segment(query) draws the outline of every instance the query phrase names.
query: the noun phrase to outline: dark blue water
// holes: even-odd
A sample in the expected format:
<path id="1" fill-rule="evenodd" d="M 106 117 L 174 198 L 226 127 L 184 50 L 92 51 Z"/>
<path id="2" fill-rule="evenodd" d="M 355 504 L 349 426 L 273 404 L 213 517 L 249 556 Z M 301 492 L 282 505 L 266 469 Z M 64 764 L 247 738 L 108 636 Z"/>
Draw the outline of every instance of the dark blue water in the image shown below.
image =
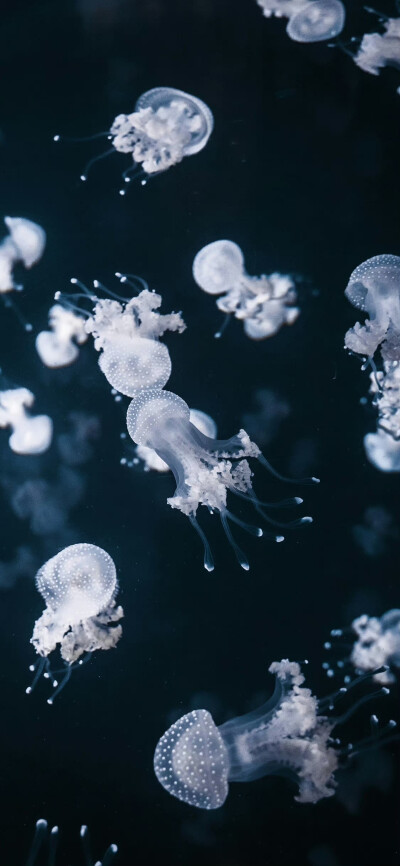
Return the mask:
<path id="1" fill-rule="evenodd" d="M 360 71 L 340 49 L 291 43 L 281 21 L 265 20 L 254 0 L 65 0 L 61 3 L 13 0 L 3 14 L 0 35 L 1 101 L 1 213 L 29 217 L 45 227 L 49 239 L 42 263 L 24 275 L 25 291 L 17 302 L 37 332 L 44 328 L 55 290 L 68 291 L 69 278 L 98 279 L 115 289 L 114 271 L 136 272 L 164 296 L 164 310 L 182 309 L 188 328 L 182 336 L 166 336 L 174 368 L 167 387 L 215 418 L 221 437 L 233 435 L 254 407 L 258 389 L 270 389 L 291 408 L 275 436 L 252 420 L 269 459 L 284 473 L 320 475 L 319 488 L 284 489 L 257 466 L 253 485 L 262 499 L 301 494 L 315 525 L 291 533 L 282 545 L 240 537 L 251 561 L 250 573 L 240 570 L 217 524 L 201 515 L 217 560 L 214 574 L 204 572 L 199 541 L 185 517 L 165 504 L 173 489 L 172 477 L 122 468 L 125 400 L 114 404 L 91 344 L 84 347 L 76 364 L 62 371 L 44 369 L 35 351 L 34 340 L 6 309 L 0 316 L 0 362 L 7 384 L 28 386 L 36 395 L 36 410 L 52 415 L 56 442 L 42 458 L 14 457 L 1 432 L 1 561 L 12 560 L 18 547 L 26 545 L 32 558 L 31 573 L 0 593 L 0 695 L 2 742 L 0 784 L 0 862 L 6 866 L 23 865 L 37 817 L 61 826 L 59 866 L 79 866 L 78 826 L 89 824 L 98 854 L 112 841 L 119 842 L 119 866 L 306 866 L 387 866 L 400 863 L 397 744 L 375 751 L 340 782 L 343 795 L 307 807 L 294 802 L 295 787 L 285 779 L 268 777 L 247 785 L 233 785 L 223 810 L 203 814 L 169 797 L 153 775 L 152 758 L 157 740 L 172 721 L 193 707 L 209 707 L 218 725 L 267 697 L 274 684 L 266 669 L 275 658 L 310 659 L 306 679 L 318 695 L 330 689 L 321 667 L 328 632 L 364 612 L 378 615 L 400 604 L 397 526 L 400 502 L 398 476 L 381 474 L 366 461 L 361 437 L 377 423 L 373 408 L 358 403 L 368 390 L 368 376 L 343 349 L 344 334 L 357 318 L 343 294 L 351 270 L 368 257 L 385 252 L 399 254 L 399 81 L 392 69 L 376 79 Z M 95 654 L 50 708 L 46 682 L 26 697 L 34 654 L 28 639 L 44 605 L 32 581 L 37 566 L 75 540 L 103 546 L 116 560 L 125 615 L 123 637 L 115 651 Z M 85 186 L 78 180 L 87 159 L 101 151 L 101 144 L 53 144 L 54 133 L 81 136 L 107 129 L 116 114 L 132 111 L 138 95 L 157 85 L 176 87 L 201 97 L 213 111 L 216 127 L 205 150 L 143 186 L 133 185 L 125 199 L 117 195 L 125 159 L 117 154 L 94 167 Z M 251 275 L 278 270 L 299 275 L 300 319 L 271 339 L 257 343 L 245 338 L 241 324 L 233 320 L 221 342 L 212 337 L 221 320 L 213 300 L 198 289 L 190 275 L 194 255 L 205 244 L 225 236 L 241 245 Z M 17 518 L 10 499 L 22 481 L 46 480 L 39 517 L 52 492 L 64 516 L 57 531 L 33 531 L 31 518 Z M 91 459 L 71 469 L 60 457 L 56 438 L 69 430 L 69 412 L 78 410 L 98 419 Z M 393 520 L 393 538 L 383 540 L 378 556 L 367 556 L 353 537 L 368 505 L 384 507 Z M 392 696 L 358 714 L 350 736 L 369 734 L 369 711 L 386 719 L 399 716 L 395 685 Z M 356 0 L 349 4 L 345 39 L 371 28 L 371 19 Z M 393 15 L 393 3 L 379 5 Z"/>

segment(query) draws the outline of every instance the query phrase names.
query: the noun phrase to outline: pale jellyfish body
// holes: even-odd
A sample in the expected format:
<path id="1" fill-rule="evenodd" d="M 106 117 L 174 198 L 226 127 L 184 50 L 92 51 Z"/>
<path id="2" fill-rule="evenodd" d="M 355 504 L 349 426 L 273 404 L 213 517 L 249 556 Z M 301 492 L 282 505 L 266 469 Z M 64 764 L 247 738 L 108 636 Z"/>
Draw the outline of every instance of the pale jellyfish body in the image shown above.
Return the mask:
<path id="1" fill-rule="evenodd" d="M 36 575 L 36 585 L 46 603 L 45 611 L 35 624 L 31 642 L 40 656 L 45 659 L 60 645 L 60 655 L 69 667 L 83 655 L 99 649 L 107 650 L 116 646 L 122 634 L 122 627 L 116 624 L 123 616 L 123 608 L 117 607 L 115 601 L 118 590 L 116 571 L 112 558 L 103 549 L 91 544 L 82 543 L 69 546 L 46 562 Z M 41 667 L 35 678 L 35 683 L 43 669 Z M 66 671 L 69 679 L 70 669 Z M 33 686 L 26 691 L 31 692 Z"/>
<path id="2" fill-rule="evenodd" d="M 364 436 L 364 448 L 368 459 L 371 464 L 380 471 L 385 473 L 400 472 L 400 440 L 395 438 L 383 428 L 378 425 L 377 433 L 369 433 Z"/>
<path id="3" fill-rule="evenodd" d="M 32 327 L 15 307 L 8 295 L 12 290 L 21 291 L 24 287 L 14 282 L 13 269 L 18 264 L 22 264 L 28 269 L 38 262 L 42 255 L 46 244 L 46 234 L 40 226 L 32 221 L 19 217 L 5 217 L 4 221 L 9 233 L 0 244 L 0 295 L 7 296 L 2 298 L 5 306 L 14 308 L 17 316 L 28 332 Z"/>
<path id="4" fill-rule="evenodd" d="M 196 710 L 184 716 L 169 728 L 159 741 L 154 754 L 154 769 L 158 780 L 169 793 L 188 804 L 203 809 L 217 809 L 225 802 L 231 782 L 249 782 L 268 775 L 289 776 L 298 787 L 297 802 L 315 804 L 320 800 L 334 795 L 336 786 L 335 773 L 346 751 L 332 736 L 332 730 L 357 708 L 358 702 L 341 717 L 328 715 L 337 700 L 346 692 L 346 688 L 320 701 L 304 685 L 304 676 L 298 663 L 284 660 L 271 664 L 269 671 L 275 675 L 275 690 L 271 698 L 259 708 L 245 715 L 237 717 L 217 727 L 210 713 L 205 710 Z"/>
<path id="5" fill-rule="evenodd" d="M 252 339 L 258 340 L 267 338 L 277 333 L 284 324 L 292 324 L 298 317 L 300 310 L 294 306 L 297 297 L 294 283 L 289 276 L 276 273 L 254 277 L 248 275 L 245 269 L 243 253 L 238 245 L 228 240 L 219 240 L 211 243 L 202 248 L 195 257 L 193 264 L 193 277 L 201 289 L 211 295 L 222 295 L 216 302 L 219 309 L 226 314 L 225 325 L 230 314 L 243 321 L 245 333 Z M 221 337 L 222 330 L 214 336 Z"/>
<path id="6" fill-rule="evenodd" d="M 77 359 L 79 352 L 78 346 L 82 345 L 88 338 L 85 328 L 85 319 L 72 311 L 65 309 L 61 304 L 55 304 L 49 311 L 49 319 L 50 331 L 43 331 L 38 334 L 35 341 L 36 349 L 43 363 L 50 368 L 57 368 L 70 365 Z"/>
<path id="7" fill-rule="evenodd" d="M 348 331 L 345 337 L 345 346 L 353 352 L 371 357 L 380 345 L 383 358 L 391 359 L 392 352 L 398 350 L 400 356 L 400 257 L 389 254 L 383 254 L 369 259 L 357 267 L 351 275 L 345 293 L 347 299 L 357 308 L 367 313 L 369 317 L 363 326 L 359 322 Z"/>
<path id="8" fill-rule="evenodd" d="M 166 330 L 182 332 L 185 325 L 179 312 L 165 315 L 156 312 L 162 301 L 161 296 L 144 289 L 138 296 L 123 304 L 113 300 L 97 300 L 93 313 L 86 322 L 86 332 L 93 335 L 95 348 L 100 351 L 99 366 L 112 387 L 120 393 L 132 397 L 140 390 L 145 389 L 163 388 L 171 374 L 171 362 L 168 348 L 158 340 Z"/>
<path id="9" fill-rule="evenodd" d="M 256 0 L 262 9 L 265 17 L 275 16 L 288 18 L 289 20 L 286 30 L 289 37 L 295 41 L 302 42 L 317 42 L 335 38 L 343 29 L 345 21 L 345 8 L 341 0 Z"/>
<path id="10" fill-rule="evenodd" d="M 350 658 L 351 663 L 358 672 L 370 672 L 382 665 L 388 665 L 400 669 L 400 610 L 394 609 L 388 611 L 380 618 L 363 615 L 355 619 L 352 623 L 352 630 L 358 635 L 353 647 Z M 395 678 L 389 671 L 375 676 L 378 681 L 385 682 L 390 682 Z"/>
<path id="11" fill-rule="evenodd" d="M 154 470 L 160 472 L 165 472 L 169 471 L 169 467 L 157 454 L 154 450 L 142 445 L 136 445 L 136 454 L 139 459 L 143 461 L 144 465 L 145 471 Z M 200 410 L 190 409 L 190 423 L 206 436 L 215 439 L 217 434 L 217 426 L 214 420 L 208 415 Z"/>
<path id="12" fill-rule="evenodd" d="M 136 103 L 135 111 L 128 115 L 120 115 L 115 119 L 110 131 L 113 146 L 118 152 L 131 153 L 135 165 L 140 165 L 148 175 L 164 171 L 181 161 L 186 156 L 190 156 L 197 153 L 205 147 L 213 128 L 213 116 L 207 105 L 200 99 L 182 91 L 166 87 L 157 87 L 143 94 Z"/>
<path id="13" fill-rule="evenodd" d="M 354 62 L 364 71 L 373 75 L 379 75 L 381 69 L 387 66 L 391 66 L 400 69 L 400 18 L 394 19 L 388 18 L 384 23 L 385 32 L 383 34 L 375 33 L 365 34 L 361 41 L 359 49 L 354 58 Z"/>
<path id="14" fill-rule="evenodd" d="M 0 392 L 0 427 L 6 427 L 10 426 L 13 430 L 9 440 L 10 447 L 16 454 L 40 454 L 47 450 L 51 444 L 53 432 L 53 426 L 51 418 L 45 415 L 31 417 L 26 410 L 34 404 L 34 395 L 25 387 Z"/>
<path id="15" fill-rule="evenodd" d="M 167 391 L 149 391 L 138 393 L 129 406 L 127 416 L 128 431 L 135 444 L 153 449 L 172 471 L 176 484 L 175 494 L 166 500 L 171 507 L 179 510 L 188 517 L 203 542 L 204 550 L 204 567 L 210 571 L 214 568 L 213 558 L 206 538 L 196 518 L 196 513 L 199 505 L 204 505 L 212 512 L 220 515 L 223 528 L 241 566 L 248 571 L 249 565 L 247 559 L 232 537 L 229 521 L 233 521 L 257 537 L 263 534 L 260 528 L 246 524 L 227 509 L 227 492 L 234 493 L 250 503 L 270 523 L 281 528 L 282 524 L 269 518 L 265 513 L 252 488 L 252 473 L 247 458 L 255 457 L 269 469 L 269 465 L 256 445 L 249 438 L 244 429 L 230 439 L 220 440 L 205 435 L 191 423 L 189 407 L 179 396 Z M 309 516 L 293 522 L 292 526 L 311 521 Z M 296 498 L 290 502 L 298 505 L 302 501 Z M 274 536 L 277 541 L 283 540 L 283 536 Z"/>

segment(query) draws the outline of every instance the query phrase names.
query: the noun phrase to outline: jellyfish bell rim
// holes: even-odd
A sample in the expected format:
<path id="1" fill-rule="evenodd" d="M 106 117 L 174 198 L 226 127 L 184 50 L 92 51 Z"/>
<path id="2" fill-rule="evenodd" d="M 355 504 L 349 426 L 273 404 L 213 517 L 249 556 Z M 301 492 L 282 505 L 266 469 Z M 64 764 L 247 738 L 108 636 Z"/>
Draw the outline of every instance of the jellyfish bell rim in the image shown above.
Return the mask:
<path id="1" fill-rule="evenodd" d="M 208 105 L 200 98 L 179 89 L 165 86 L 158 86 L 143 93 L 138 99 L 135 105 L 135 111 L 139 111 L 143 109 L 152 108 L 154 112 L 159 108 L 165 105 L 165 97 L 167 93 L 171 96 L 170 102 L 176 97 L 182 98 L 185 102 L 190 104 L 202 118 L 204 126 L 201 136 L 195 135 L 193 141 L 184 147 L 184 156 L 193 155 L 201 151 L 206 145 L 214 127 L 214 117 Z M 157 101 L 157 96 L 162 97 Z"/>
<path id="2" fill-rule="evenodd" d="M 243 273 L 245 262 L 243 253 L 239 245 L 228 239 L 218 239 L 207 244 L 198 251 L 193 261 L 192 270 L 193 278 L 202 290 L 211 295 L 216 295 L 225 293 L 234 287 L 229 278 L 222 284 L 215 287 L 209 279 L 205 278 L 205 273 L 204 264 L 207 263 L 207 257 L 212 263 L 212 258 L 219 253 L 223 254 L 229 246 L 229 252 L 232 253 L 232 263 L 238 266 L 239 276 Z"/>
<path id="3" fill-rule="evenodd" d="M 146 411 L 152 401 L 161 401 L 165 406 L 165 412 L 159 411 L 156 416 L 157 422 L 160 423 L 163 415 L 170 413 L 172 406 L 179 408 L 182 412 L 175 414 L 175 418 L 184 416 L 185 421 L 190 422 L 190 410 L 188 406 L 182 398 L 172 392 L 162 389 L 149 389 L 145 391 L 139 390 L 137 394 L 132 399 L 127 410 L 126 421 L 129 434 L 134 442 L 138 445 L 148 446 L 148 439 L 142 440 L 141 431 L 139 425 L 143 423 L 140 418 L 141 413 Z M 147 419 L 145 419 L 143 433 L 146 434 Z M 137 433 L 139 433 L 140 442 L 137 437 Z M 151 411 L 155 412 L 155 408 Z"/>
<path id="4" fill-rule="evenodd" d="M 13 243 L 24 265 L 28 269 L 38 262 L 42 256 L 46 245 L 46 232 L 38 223 L 23 217 L 17 217 L 5 216 L 4 222 L 10 234 Z M 27 244 L 25 239 L 25 243 L 22 243 L 21 232 L 30 233 Z"/>
<path id="5" fill-rule="evenodd" d="M 98 363 L 100 368 L 110 385 L 117 391 L 127 397 L 134 398 L 138 391 L 161 390 L 168 381 L 172 371 L 172 364 L 168 348 L 163 342 L 147 337 L 138 337 L 137 340 L 121 339 L 117 342 L 110 340 L 99 356 Z M 165 369 L 163 375 L 159 375 L 159 383 L 153 382 L 147 384 L 143 379 L 136 385 L 121 387 L 121 381 L 110 372 L 109 366 L 112 362 L 114 355 L 114 361 L 120 362 L 122 366 L 129 360 L 129 354 L 134 358 L 140 358 L 140 348 L 147 350 L 152 354 L 152 368 L 155 362 L 161 371 L 161 357 L 164 363 Z"/>
<path id="6" fill-rule="evenodd" d="M 294 41 L 301 43 L 305 43 L 320 42 L 336 38 L 342 31 L 345 23 L 346 15 L 346 10 L 341 0 L 312 0 L 308 2 L 305 0 L 304 5 L 291 16 L 286 27 L 287 35 Z M 336 11 L 336 20 L 330 28 L 328 32 L 324 31 L 324 35 L 302 36 L 301 32 L 296 27 L 302 19 L 306 19 L 312 7 L 316 8 L 322 6 L 329 7 L 329 12 Z"/>
<path id="7" fill-rule="evenodd" d="M 67 546 L 44 562 L 35 575 L 35 584 L 38 591 L 42 596 L 48 606 L 53 608 L 52 600 L 49 600 L 49 593 L 51 596 L 51 589 L 49 592 L 49 587 L 54 579 L 54 572 L 65 559 L 68 552 L 73 556 L 74 552 L 78 553 L 78 549 L 81 554 L 90 554 L 94 552 L 96 556 L 100 552 L 101 557 L 106 563 L 109 572 L 108 579 L 110 583 L 110 600 L 115 596 L 118 589 L 118 581 L 116 567 L 113 559 L 107 551 L 97 545 L 92 544 L 88 542 L 81 542 Z M 59 607 L 57 602 L 56 607 Z"/>
<path id="8" fill-rule="evenodd" d="M 351 273 L 344 293 L 346 297 L 353 306 L 363 311 L 367 310 L 365 304 L 368 292 L 372 290 L 364 281 L 366 276 L 370 270 L 375 269 L 378 278 L 378 268 L 389 268 L 395 265 L 399 268 L 399 281 L 400 279 L 400 256 L 390 253 L 382 253 L 369 258 L 358 265 Z"/>

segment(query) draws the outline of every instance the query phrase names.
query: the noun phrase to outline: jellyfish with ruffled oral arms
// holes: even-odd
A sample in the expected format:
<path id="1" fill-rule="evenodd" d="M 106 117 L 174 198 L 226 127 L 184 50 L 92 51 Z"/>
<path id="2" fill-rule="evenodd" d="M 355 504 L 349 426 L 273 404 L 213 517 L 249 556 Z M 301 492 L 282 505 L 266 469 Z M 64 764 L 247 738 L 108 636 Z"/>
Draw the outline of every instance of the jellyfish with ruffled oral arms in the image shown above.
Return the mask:
<path id="1" fill-rule="evenodd" d="M 265 17 L 277 16 L 289 19 L 286 30 L 287 34 L 292 40 L 300 42 L 317 42 L 332 39 L 339 35 L 343 29 L 345 22 L 345 8 L 341 0 L 257 0 L 258 5 L 262 8 Z"/>
<path id="2" fill-rule="evenodd" d="M 382 68 L 389 66 L 400 69 L 400 18 L 393 19 L 379 14 L 380 20 L 383 20 L 384 33 L 372 33 L 364 34 L 356 54 L 353 59 L 359 68 L 368 73 L 376 76 L 379 75 Z"/>
<path id="3" fill-rule="evenodd" d="M 341 641 L 352 642 L 350 653 L 340 657 L 338 661 L 327 662 L 323 665 L 331 678 L 338 673 L 346 673 L 351 667 L 357 674 L 371 673 L 376 681 L 385 684 L 392 683 L 395 679 L 394 669 L 400 669 L 400 609 L 391 609 L 380 617 L 370 616 L 364 614 L 355 618 L 351 624 L 350 628 L 331 630 L 331 640 L 325 643 L 325 650 L 341 653 Z M 383 666 L 385 670 L 377 673 L 373 672 Z M 345 677 L 345 683 L 349 678 L 348 672 Z"/>
<path id="4" fill-rule="evenodd" d="M 193 277 L 200 288 L 207 293 L 213 295 L 221 295 L 216 302 L 217 306 L 226 316 L 223 328 L 225 327 L 231 314 L 239 320 L 243 321 L 245 333 L 252 339 L 259 340 L 275 335 L 284 324 L 294 324 L 301 310 L 295 306 L 297 295 L 294 283 L 290 276 L 277 273 L 255 277 L 248 275 L 245 269 L 243 252 L 237 244 L 228 240 L 219 240 L 211 243 L 202 248 L 195 257 L 193 264 Z M 221 337 L 222 329 L 214 336 Z"/>
<path id="5" fill-rule="evenodd" d="M 366 699 L 364 695 L 340 715 L 330 715 L 350 689 L 344 688 L 320 701 L 304 685 L 305 679 L 299 664 L 286 659 L 270 665 L 269 670 L 275 677 L 275 689 L 271 698 L 258 709 L 217 726 L 208 710 L 200 709 L 184 715 L 167 730 L 158 742 L 154 756 L 154 769 L 158 780 L 167 792 L 188 804 L 203 809 L 217 809 L 223 805 L 228 795 L 230 782 L 248 782 L 269 775 L 287 776 L 296 783 L 298 790 L 296 802 L 314 804 L 323 799 L 334 795 L 336 787 L 335 773 L 342 761 L 356 752 L 351 745 L 343 746 L 332 734 L 335 728 L 346 721 Z M 384 688 L 367 696 L 371 698 L 388 693 L 388 688 Z M 368 739 L 358 745 L 357 752 L 368 745 Z M 388 733 L 396 726 L 391 721 L 384 731 Z M 357 686 L 364 676 L 349 685 Z"/>
<path id="6" fill-rule="evenodd" d="M 190 409 L 178 395 L 162 390 L 148 390 L 137 394 L 130 404 L 127 415 L 128 432 L 135 444 L 153 449 L 172 471 L 176 484 L 175 494 L 167 499 L 169 505 L 186 515 L 202 540 L 204 548 L 204 567 L 210 571 L 215 567 L 209 544 L 196 516 L 199 505 L 207 506 L 209 512 L 219 514 L 223 528 L 239 563 L 247 571 L 249 567 L 247 557 L 235 542 L 229 525 L 232 521 L 255 536 L 264 535 L 260 528 L 243 522 L 227 508 L 227 493 L 231 492 L 251 504 L 262 517 L 275 528 L 291 527 L 311 522 L 313 518 L 305 517 L 284 524 L 271 518 L 262 506 L 276 507 L 301 504 L 302 500 L 298 497 L 279 503 L 260 503 L 253 490 L 251 469 L 247 458 L 256 458 L 270 471 L 282 480 L 287 480 L 274 471 L 244 430 L 229 439 L 221 440 L 204 435 L 190 420 Z M 274 535 L 275 540 L 282 541 L 283 535 Z M 317 481 L 317 479 L 305 479 L 305 481 Z"/>
<path id="7" fill-rule="evenodd" d="M 164 387 L 171 373 L 171 361 L 168 349 L 159 339 L 167 331 L 176 331 L 180 334 L 186 327 L 180 313 L 161 314 L 158 310 L 162 302 L 161 296 L 144 288 L 137 296 L 125 302 L 109 299 L 92 298 L 95 302 L 93 313 L 86 321 L 86 333 L 93 336 L 95 349 L 100 352 L 99 365 L 108 382 L 116 391 L 132 398 L 138 390 Z"/>
<path id="8" fill-rule="evenodd" d="M 200 152 L 206 145 L 213 129 L 214 121 L 211 109 L 200 99 L 183 91 L 168 87 L 156 87 L 142 94 L 137 101 L 133 112 L 129 114 L 120 114 L 114 120 L 109 131 L 105 134 L 112 144 L 112 148 L 89 162 L 81 177 L 84 182 L 91 165 L 102 157 L 115 152 L 132 155 L 133 166 L 123 173 L 123 179 L 127 184 L 136 176 L 149 177 L 160 173 L 181 162 L 183 158 Z M 126 190 L 121 189 L 119 194 L 124 195 Z M 53 139 L 60 140 L 58 135 Z"/>
<path id="9" fill-rule="evenodd" d="M 11 427 L 13 431 L 9 439 L 9 446 L 16 454 L 27 455 L 40 454 L 47 450 L 51 444 L 53 432 L 53 424 L 51 418 L 46 415 L 29 416 L 28 410 L 33 406 L 35 398 L 32 392 L 25 388 L 17 388 L 0 391 L 0 428 Z"/>
<path id="10" fill-rule="evenodd" d="M 59 831 L 58 826 L 53 826 L 50 830 L 48 823 L 45 819 L 39 819 L 36 823 L 34 837 L 25 866 L 36 866 L 39 862 L 38 856 L 47 847 L 49 857 L 48 860 L 48 866 L 55 866 L 56 862 L 56 855 L 58 847 Z M 92 856 L 88 826 L 82 825 L 80 829 L 80 837 L 85 860 L 85 866 L 111 866 L 118 851 L 118 845 L 112 844 L 108 847 L 101 860 L 95 860 Z"/>
<path id="11" fill-rule="evenodd" d="M 79 346 L 85 343 L 88 337 L 85 327 L 85 318 L 59 304 L 54 304 L 49 311 L 49 323 L 51 331 L 42 331 L 37 335 L 35 343 L 38 354 L 44 364 L 51 368 L 58 368 L 70 365 L 77 359 L 79 352 Z"/>
<path id="12" fill-rule="evenodd" d="M 400 360 L 400 256 L 384 254 L 370 258 L 357 267 L 352 273 L 345 291 L 345 295 L 352 305 L 369 316 L 363 324 L 357 322 L 355 326 L 348 330 L 345 336 L 345 347 L 355 353 L 372 358 L 379 347 L 383 360 Z"/>
<path id="13" fill-rule="evenodd" d="M 32 685 L 27 690 L 28 694 L 32 691 L 42 673 L 51 678 L 54 686 L 59 686 L 47 703 L 51 703 L 69 679 L 73 664 L 97 650 L 107 650 L 116 646 L 122 634 L 122 625 L 116 625 L 123 616 L 123 608 L 116 605 L 118 583 L 114 562 L 107 552 L 98 546 L 81 542 L 67 547 L 44 564 L 36 574 L 36 585 L 46 604 L 44 612 L 35 624 L 31 641 L 40 658 Z M 46 660 L 56 649 L 58 645 L 61 657 L 66 664 L 63 681 L 58 685 Z"/>

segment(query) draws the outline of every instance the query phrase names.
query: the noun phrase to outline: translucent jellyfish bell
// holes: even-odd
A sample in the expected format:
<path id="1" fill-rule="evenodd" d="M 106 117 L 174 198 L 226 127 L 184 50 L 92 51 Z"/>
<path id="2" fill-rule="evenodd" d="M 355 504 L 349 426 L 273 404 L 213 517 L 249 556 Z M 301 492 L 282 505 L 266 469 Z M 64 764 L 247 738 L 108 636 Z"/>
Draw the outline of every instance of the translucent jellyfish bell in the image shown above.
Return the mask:
<path id="1" fill-rule="evenodd" d="M 199 98 L 180 90 L 167 87 L 156 87 L 142 94 L 136 103 L 135 110 L 139 112 L 151 110 L 152 114 L 163 120 L 167 118 L 171 124 L 174 112 L 181 114 L 185 119 L 185 131 L 188 141 L 183 143 L 183 155 L 188 156 L 196 154 L 204 148 L 213 130 L 214 120 L 212 113 L 207 105 Z"/>
<path id="2" fill-rule="evenodd" d="M 122 634 L 122 625 L 115 625 L 123 616 L 123 608 L 115 606 L 118 587 L 115 565 L 111 557 L 101 548 L 92 544 L 82 543 L 69 546 L 46 562 L 36 575 L 36 585 L 46 603 L 46 609 L 35 624 L 31 642 L 43 660 L 37 669 L 33 685 L 26 691 L 31 692 L 44 669 L 47 657 L 60 645 L 61 656 L 68 666 L 64 679 L 57 691 L 61 689 L 70 676 L 71 665 L 83 655 L 99 649 L 107 650 L 116 646 Z"/>
<path id="3" fill-rule="evenodd" d="M 188 804 L 203 809 L 214 809 L 224 805 L 230 782 L 249 782 L 268 775 L 289 776 L 298 786 L 297 802 L 315 804 L 320 800 L 334 795 L 336 786 L 335 774 L 341 759 L 354 751 L 351 745 L 347 749 L 331 736 L 335 727 L 348 719 L 366 699 L 365 694 L 340 715 L 328 716 L 350 689 L 360 683 L 357 679 L 344 688 L 320 701 L 303 685 L 305 680 L 299 664 L 285 659 L 270 665 L 269 671 L 275 675 L 275 689 L 271 698 L 257 709 L 245 715 L 234 718 L 218 727 L 207 710 L 197 710 L 182 717 L 166 731 L 157 744 L 154 757 L 154 770 L 159 781 L 169 793 Z M 388 732 L 392 730 L 396 723 L 390 722 Z M 377 695 L 387 694 L 388 689 L 383 689 Z M 378 697 L 374 691 L 369 697 Z"/>
<path id="4" fill-rule="evenodd" d="M 345 337 L 345 346 L 353 352 L 366 355 L 372 357 L 379 345 L 385 342 L 382 353 L 384 358 L 388 351 L 392 357 L 391 349 L 398 350 L 400 358 L 400 256 L 385 254 L 368 259 L 356 268 L 351 275 L 345 291 L 345 296 L 355 307 L 366 312 L 369 317 L 364 325 L 358 323 L 348 331 Z"/>
<path id="5" fill-rule="evenodd" d="M 332 39 L 339 35 L 343 29 L 345 21 L 345 8 L 343 4 L 340 0 L 312 0 L 312 2 L 305 2 L 303 6 L 290 17 L 287 27 L 287 33 L 290 38 L 299 42 L 317 42 Z"/>
<path id="6" fill-rule="evenodd" d="M 153 470 L 160 472 L 165 472 L 169 471 L 169 467 L 157 454 L 154 450 L 142 445 L 136 445 L 136 454 L 138 459 L 143 461 L 144 467 L 146 471 Z M 217 426 L 214 420 L 208 415 L 200 410 L 190 409 L 190 421 L 201 433 L 210 438 L 216 438 L 217 434 Z"/>
<path id="7" fill-rule="evenodd" d="M 10 448 L 16 453 L 29 455 L 42 453 L 47 450 L 51 443 L 53 432 L 53 424 L 51 418 L 45 415 L 39 415 L 35 417 L 30 417 L 25 409 L 32 407 L 35 399 L 33 394 L 27 388 L 18 388 L 0 392 L 0 427 L 12 427 L 13 431 L 9 441 Z"/>
<path id="8" fill-rule="evenodd" d="M 235 243 L 228 240 L 219 240 L 211 243 L 202 248 L 197 254 L 193 262 L 193 276 L 197 284 L 206 292 L 210 294 L 220 294 L 234 289 L 244 272 L 244 258 L 241 248 Z"/>
<path id="9" fill-rule="evenodd" d="M 369 462 L 376 468 L 383 472 L 400 472 L 400 440 L 395 438 L 381 427 L 378 426 L 377 433 L 367 433 L 364 438 L 364 448 Z"/>
<path id="10" fill-rule="evenodd" d="M 43 254 L 46 242 L 46 234 L 42 227 L 30 220 L 19 217 L 5 217 L 4 222 L 9 230 L 12 241 L 18 253 L 18 260 L 22 262 L 26 268 L 30 268 L 39 261 Z"/>
<path id="11" fill-rule="evenodd" d="M 74 362 L 78 356 L 79 351 L 78 346 L 83 344 L 88 338 L 85 328 L 85 318 L 64 307 L 58 303 L 49 309 L 49 324 L 52 330 L 39 332 L 35 340 L 36 349 L 43 363 L 49 368 L 58 368 L 66 366 Z"/>

